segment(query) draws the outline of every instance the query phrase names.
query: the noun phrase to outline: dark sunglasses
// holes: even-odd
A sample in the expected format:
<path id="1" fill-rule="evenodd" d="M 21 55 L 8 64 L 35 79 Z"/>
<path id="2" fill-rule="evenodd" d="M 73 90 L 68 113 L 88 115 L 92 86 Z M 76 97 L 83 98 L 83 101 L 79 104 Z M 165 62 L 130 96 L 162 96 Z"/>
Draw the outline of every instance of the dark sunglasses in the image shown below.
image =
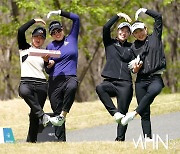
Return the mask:
<path id="1" fill-rule="evenodd" d="M 62 29 L 55 29 L 57 30 L 53 30 L 51 33 L 51 35 L 56 35 L 54 34 L 58 33 L 62 32 Z"/>

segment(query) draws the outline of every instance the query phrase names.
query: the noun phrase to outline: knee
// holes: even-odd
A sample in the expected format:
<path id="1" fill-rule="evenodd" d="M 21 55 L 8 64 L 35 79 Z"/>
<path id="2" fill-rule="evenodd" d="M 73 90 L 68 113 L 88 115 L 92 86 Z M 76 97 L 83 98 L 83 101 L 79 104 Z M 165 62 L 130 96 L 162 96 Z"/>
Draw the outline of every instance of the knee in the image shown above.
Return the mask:
<path id="1" fill-rule="evenodd" d="M 103 92 L 103 89 L 101 85 L 97 85 L 96 88 L 96 93 L 99 94 Z"/>
<path id="2" fill-rule="evenodd" d="M 151 97 L 156 97 L 161 91 L 160 87 L 159 89 L 158 89 L 155 91 L 154 92 L 152 95 L 154 95 Z"/>
<path id="3" fill-rule="evenodd" d="M 70 92 L 71 91 L 76 92 L 77 88 L 77 84 L 69 84 L 67 88 Z"/>
<path id="4" fill-rule="evenodd" d="M 153 97 L 156 97 L 161 91 L 162 90 L 162 86 L 155 86 L 149 91 L 149 95 Z"/>
<path id="5" fill-rule="evenodd" d="M 30 93 L 31 95 L 31 92 L 28 88 L 24 87 L 21 86 L 19 89 L 19 96 L 23 98 L 27 97 Z"/>

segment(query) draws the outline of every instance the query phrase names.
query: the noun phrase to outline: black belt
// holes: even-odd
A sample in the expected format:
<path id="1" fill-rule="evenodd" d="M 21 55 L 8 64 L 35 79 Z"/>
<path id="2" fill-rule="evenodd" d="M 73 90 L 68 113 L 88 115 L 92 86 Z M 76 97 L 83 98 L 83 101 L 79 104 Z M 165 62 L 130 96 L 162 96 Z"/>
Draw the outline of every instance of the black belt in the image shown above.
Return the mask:
<path id="1" fill-rule="evenodd" d="M 147 78 L 160 77 L 162 75 L 160 74 L 140 74 L 142 75 L 138 75 L 137 78 L 142 79 L 140 78 L 144 79 L 142 78 Z"/>
<path id="2" fill-rule="evenodd" d="M 26 82 L 46 82 L 46 79 L 37 78 L 31 77 L 21 77 L 21 81 Z"/>

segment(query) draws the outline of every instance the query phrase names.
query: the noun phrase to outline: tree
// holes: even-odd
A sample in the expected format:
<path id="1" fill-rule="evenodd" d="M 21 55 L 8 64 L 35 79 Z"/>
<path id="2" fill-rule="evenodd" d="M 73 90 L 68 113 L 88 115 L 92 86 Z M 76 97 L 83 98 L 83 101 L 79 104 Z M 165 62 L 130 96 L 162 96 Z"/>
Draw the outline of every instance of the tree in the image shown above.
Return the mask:
<path id="1" fill-rule="evenodd" d="M 62 9 L 76 13 L 80 16 L 81 24 L 79 39 L 79 55 L 78 70 L 79 88 L 75 99 L 80 102 L 96 99 L 95 86 L 102 81 L 101 74 L 105 61 L 105 57 L 104 48 L 102 42 L 102 27 L 112 16 L 120 12 L 124 12 L 130 15 L 133 20 L 134 18 L 134 13 L 138 8 L 143 7 L 150 9 L 155 9 L 163 14 L 164 27 L 163 36 L 163 40 L 168 64 L 168 68 L 163 77 L 166 85 L 165 91 L 172 92 L 180 91 L 178 88 L 180 83 L 178 82 L 180 77 L 178 73 L 179 67 L 179 46 L 178 42 L 179 40 L 179 3 L 175 0 L 142 0 L 140 1 L 136 0 L 132 1 L 128 0 L 106 0 L 102 1 L 96 0 L 87 1 L 81 0 L 54 0 L 50 1 L 46 0 L 1 0 L 0 15 L 1 24 L 0 27 L 0 49 L 1 63 L 0 68 L 1 72 L 0 77 L 0 99 L 9 99 L 18 96 L 18 88 L 20 76 L 19 56 L 16 39 L 18 27 L 30 19 L 40 17 L 46 20 L 48 29 L 48 24 L 52 19 L 60 20 L 63 24 L 67 33 L 70 29 L 71 21 L 57 16 L 53 16 L 47 20 L 46 16 L 49 11 L 54 10 Z M 143 21 L 148 24 L 152 25 L 153 20 L 142 16 Z M 27 31 L 27 36 L 31 36 L 31 31 L 34 27 Z M 49 35 L 47 38 L 46 45 L 50 40 Z M 116 24 L 113 28 L 117 28 Z M 122 19 L 117 24 L 124 20 Z M 115 33 L 117 31 L 112 29 Z M 113 32 L 112 36 L 115 36 Z M 133 41 L 132 37 L 130 40 Z"/>

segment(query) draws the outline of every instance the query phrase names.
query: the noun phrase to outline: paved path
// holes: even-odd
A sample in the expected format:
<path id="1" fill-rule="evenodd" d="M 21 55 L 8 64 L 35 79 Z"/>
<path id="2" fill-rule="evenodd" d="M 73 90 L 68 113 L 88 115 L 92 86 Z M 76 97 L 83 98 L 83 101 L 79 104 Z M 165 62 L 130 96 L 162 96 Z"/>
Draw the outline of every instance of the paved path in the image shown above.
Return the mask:
<path id="1" fill-rule="evenodd" d="M 116 130 L 117 124 L 113 123 L 115 124 L 110 124 L 96 127 L 83 129 L 80 130 L 70 131 L 67 132 L 67 142 L 73 142 L 92 141 L 114 141 L 114 140 L 116 137 Z M 176 112 L 174 113 L 166 114 L 157 116 L 153 116 L 151 117 L 152 129 L 153 134 L 158 134 L 161 138 L 165 140 L 166 138 L 166 134 L 168 135 L 169 139 L 175 139 L 180 138 L 180 112 Z M 140 119 L 135 119 L 129 123 L 126 135 L 126 140 L 128 141 L 137 140 L 142 132 L 141 126 Z"/>

